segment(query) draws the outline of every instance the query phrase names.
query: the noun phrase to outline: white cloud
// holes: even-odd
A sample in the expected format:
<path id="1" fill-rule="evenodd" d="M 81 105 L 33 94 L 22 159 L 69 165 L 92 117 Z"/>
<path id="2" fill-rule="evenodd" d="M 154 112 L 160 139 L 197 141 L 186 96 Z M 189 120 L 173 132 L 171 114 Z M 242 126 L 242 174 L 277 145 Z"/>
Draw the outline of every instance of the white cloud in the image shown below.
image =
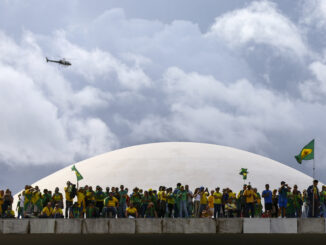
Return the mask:
<path id="1" fill-rule="evenodd" d="M 107 107 L 111 97 L 110 93 L 105 93 L 94 87 L 87 86 L 75 91 L 70 85 L 61 71 L 45 63 L 43 54 L 34 34 L 26 32 L 23 38 L 21 44 L 17 44 L 3 33 L 0 33 L 0 53 L 3 54 L 0 58 L 0 112 L 2 119 L 0 126 L 1 139 L 0 144 L 0 160 L 9 164 L 59 164 L 68 163 L 101 153 L 117 147 L 119 142 L 110 129 L 101 119 L 82 115 L 85 109 L 95 109 Z"/>
<path id="2" fill-rule="evenodd" d="M 320 61 L 316 61 L 311 64 L 310 64 L 309 68 L 315 79 L 310 79 L 305 81 L 299 85 L 299 87 L 301 94 L 303 98 L 309 101 L 315 102 L 316 101 L 321 102 L 325 102 L 326 88 L 326 65 Z"/>
<path id="3" fill-rule="evenodd" d="M 215 36 L 224 39 L 230 46 L 239 46 L 252 43 L 270 45 L 274 48 L 283 52 L 292 52 L 298 56 L 301 57 L 307 54 L 307 49 L 299 30 L 290 20 L 278 11 L 275 4 L 267 1 L 252 2 L 247 8 L 235 10 L 216 18 L 215 22 L 206 36 L 211 37 Z"/>
<path id="4" fill-rule="evenodd" d="M 326 27 L 326 2 L 323 0 L 310 0 L 308 1 L 304 1 L 302 7 L 303 12 L 303 16 L 301 22 L 308 25 L 313 25 L 319 28 L 321 28 Z"/>

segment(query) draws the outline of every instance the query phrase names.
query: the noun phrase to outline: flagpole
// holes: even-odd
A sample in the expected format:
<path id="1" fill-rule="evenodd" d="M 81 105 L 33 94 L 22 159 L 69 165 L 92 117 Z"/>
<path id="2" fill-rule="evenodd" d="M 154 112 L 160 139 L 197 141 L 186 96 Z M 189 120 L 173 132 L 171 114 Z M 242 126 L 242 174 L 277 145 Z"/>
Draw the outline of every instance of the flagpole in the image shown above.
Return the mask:
<path id="1" fill-rule="evenodd" d="M 313 191 L 312 189 L 313 193 L 313 196 L 312 194 L 313 199 L 312 212 L 312 217 L 316 217 L 314 216 L 315 206 L 315 202 L 314 198 L 315 199 L 314 187 L 313 185 Z M 314 150 L 313 165 L 313 182 L 315 179 L 315 143 L 314 145 Z M 316 190 L 317 192 L 317 189 Z"/>

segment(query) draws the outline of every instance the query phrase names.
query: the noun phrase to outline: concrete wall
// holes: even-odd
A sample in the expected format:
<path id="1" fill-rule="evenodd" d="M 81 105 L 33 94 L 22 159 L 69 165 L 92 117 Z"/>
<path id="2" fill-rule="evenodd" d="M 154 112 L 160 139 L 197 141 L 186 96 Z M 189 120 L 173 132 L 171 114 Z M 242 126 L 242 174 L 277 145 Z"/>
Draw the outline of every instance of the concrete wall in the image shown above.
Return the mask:
<path id="1" fill-rule="evenodd" d="M 36 219 L 14 220 L 6 219 L 0 220 L 0 233 L 5 234 L 137 234 L 159 234 L 164 233 L 199 234 L 234 233 L 290 233 L 294 234 L 299 233 L 322 233 L 326 234 L 326 230 L 325 219 L 321 218 L 309 219 L 283 219 L 279 218 L 271 219 L 266 218 L 222 219 L 212 220 L 214 219 L 200 219 L 196 218 L 186 219 L 177 219 L 167 218 L 165 219 L 68 219 Z"/>

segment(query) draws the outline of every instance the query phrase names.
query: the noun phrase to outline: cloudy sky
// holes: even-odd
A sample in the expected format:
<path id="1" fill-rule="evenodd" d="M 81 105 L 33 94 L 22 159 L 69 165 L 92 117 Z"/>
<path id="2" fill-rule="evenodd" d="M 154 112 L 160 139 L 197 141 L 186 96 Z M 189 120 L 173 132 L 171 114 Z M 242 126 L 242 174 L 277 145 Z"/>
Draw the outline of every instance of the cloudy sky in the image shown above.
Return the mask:
<path id="1" fill-rule="evenodd" d="M 316 155 L 317 177 L 326 183 L 326 96 L 326 2 L 322 0 L 280 0 L 276 1 L 214 0 L 137 0 L 78 1 L 51 0 L 0 0 L 0 162 L 1 170 L 0 187 L 18 190 L 26 183 L 31 183 L 62 167 L 92 156 L 123 147 L 139 144 L 166 141 L 193 141 L 232 146 L 269 157 L 311 175 L 312 163 L 308 162 L 298 166 L 293 157 L 312 139 L 316 138 Z M 56 59 L 65 57 L 73 65 L 68 68 L 45 62 L 45 57 Z"/>

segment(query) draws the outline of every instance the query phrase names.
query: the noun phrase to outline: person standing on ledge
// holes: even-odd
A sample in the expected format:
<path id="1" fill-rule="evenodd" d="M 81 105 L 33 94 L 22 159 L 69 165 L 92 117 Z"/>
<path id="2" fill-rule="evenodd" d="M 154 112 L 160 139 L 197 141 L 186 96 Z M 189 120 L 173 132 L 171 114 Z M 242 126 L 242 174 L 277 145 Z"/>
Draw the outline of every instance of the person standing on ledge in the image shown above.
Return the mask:
<path id="1" fill-rule="evenodd" d="M 284 218 L 286 213 L 287 201 L 287 193 L 289 192 L 288 187 L 288 186 L 283 180 L 281 183 L 281 186 L 278 191 L 279 193 L 279 208 L 281 209 L 281 213 L 283 219 Z"/>
<path id="2" fill-rule="evenodd" d="M 245 190 L 243 195 L 246 197 L 246 202 L 245 217 L 249 217 L 249 211 L 250 209 L 251 217 L 254 218 L 255 213 L 255 209 L 254 205 L 255 199 L 257 196 L 254 191 L 251 187 L 251 185 L 248 185 L 246 190 Z"/>
<path id="3" fill-rule="evenodd" d="M 313 183 L 313 185 L 309 186 L 307 190 L 308 198 L 308 207 L 309 205 L 308 217 L 319 217 L 320 213 L 319 209 L 320 203 L 320 196 L 319 191 L 317 186 L 318 184 L 318 180 L 314 180 Z"/>
<path id="4" fill-rule="evenodd" d="M 268 217 L 271 217 L 272 211 L 272 193 L 269 189 L 269 184 L 266 184 L 265 187 L 266 189 L 262 192 L 262 196 L 264 199 L 265 211 Z"/>

